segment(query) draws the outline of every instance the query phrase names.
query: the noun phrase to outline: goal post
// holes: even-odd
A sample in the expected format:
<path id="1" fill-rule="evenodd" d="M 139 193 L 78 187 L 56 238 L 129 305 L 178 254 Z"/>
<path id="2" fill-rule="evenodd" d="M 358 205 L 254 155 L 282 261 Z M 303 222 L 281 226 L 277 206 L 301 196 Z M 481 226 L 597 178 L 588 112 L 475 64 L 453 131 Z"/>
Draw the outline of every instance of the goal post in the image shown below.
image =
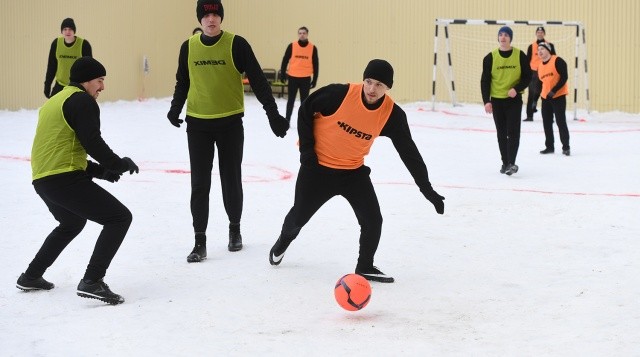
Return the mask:
<path id="1" fill-rule="evenodd" d="M 511 45 L 526 53 L 528 47 L 535 39 L 535 27 L 544 26 L 546 31 L 545 39 L 554 44 L 557 55 L 563 58 L 567 63 L 569 75 L 568 81 L 569 87 L 573 89 L 573 105 L 574 119 L 577 119 L 578 106 L 590 113 L 585 26 L 581 22 L 569 21 L 540 21 L 457 19 L 435 19 L 435 27 L 432 96 L 432 109 L 435 110 L 436 90 L 447 90 L 452 106 L 458 106 L 462 103 L 482 103 L 480 88 L 480 79 L 482 71 L 482 59 L 497 46 L 497 27 L 490 25 L 510 26 L 514 33 Z M 438 82 L 439 73 L 445 81 Z M 584 91 L 585 96 L 578 96 L 579 91 Z M 446 63 L 443 59 L 446 54 Z"/>

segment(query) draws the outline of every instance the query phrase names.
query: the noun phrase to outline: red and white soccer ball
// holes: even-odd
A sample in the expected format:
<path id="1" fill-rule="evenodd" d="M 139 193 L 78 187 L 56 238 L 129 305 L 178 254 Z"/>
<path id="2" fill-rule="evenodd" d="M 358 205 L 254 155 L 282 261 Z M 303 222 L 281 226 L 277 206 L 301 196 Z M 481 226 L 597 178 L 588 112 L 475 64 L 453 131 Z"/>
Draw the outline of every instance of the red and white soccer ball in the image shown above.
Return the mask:
<path id="1" fill-rule="evenodd" d="M 369 303 L 371 296 L 371 285 L 365 278 L 357 274 L 347 274 L 340 278 L 335 285 L 334 292 L 335 299 L 340 306 L 346 310 L 351 311 L 357 311 L 362 309 Z"/>

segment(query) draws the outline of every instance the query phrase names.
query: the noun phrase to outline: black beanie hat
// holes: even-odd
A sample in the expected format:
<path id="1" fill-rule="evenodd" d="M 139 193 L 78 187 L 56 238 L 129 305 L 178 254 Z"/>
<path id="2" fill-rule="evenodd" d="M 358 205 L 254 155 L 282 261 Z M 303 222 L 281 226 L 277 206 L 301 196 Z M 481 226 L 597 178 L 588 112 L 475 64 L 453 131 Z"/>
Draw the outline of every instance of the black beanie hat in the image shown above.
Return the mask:
<path id="1" fill-rule="evenodd" d="M 540 47 L 544 47 L 549 53 L 552 53 L 551 48 L 551 47 L 548 43 L 544 42 L 542 42 L 538 43 L 539 48 Z"/>
<path id="2" fill-rule="evenodd" d="M 387 61 L 379 59 L 375 59 L 370 61 L 364 71 L 363 76 L 363 80 L 369 78 L 374 79 L 383 83 L 389 88 L 391 88 L 393 84 L 393 79 L 394 71 L 391 65 Z"/>
<path id="3" fill-rule="evenodd" d="M 62 21 L 61 26 L 61 33 L 64 28 L 71 28 L 74 32 L 75 34 L 76 30 L 76 26 L 73 19 L 71 18 L 66 18 Z"/>
<path id="4" fill-rule="evenodd" d="M 104 66 L 94 58 L 88 56 L 77 58 L 73 64 L 70 70 L 70 82 L 81 83 L 86 82 L 101 77 L 106 76 L 106 70 Z"/>
<path id="5" fill-rule="evenodd" d="M 541 31 L 546 34 L 545 28 L 542 26 L 540 26 L 536 28 L 536 32 L 539 31 Z"/>
<path id="6" fill-rule="evenodd" d="M 201 23 L 202 18 L 206 15 L 210 13 L 214 13 L 220 16 L 222 21 L 224 17 L 224 11 L 223 6 L 220 0 L 198 0 L 196 10 L 198 22 Z"/>

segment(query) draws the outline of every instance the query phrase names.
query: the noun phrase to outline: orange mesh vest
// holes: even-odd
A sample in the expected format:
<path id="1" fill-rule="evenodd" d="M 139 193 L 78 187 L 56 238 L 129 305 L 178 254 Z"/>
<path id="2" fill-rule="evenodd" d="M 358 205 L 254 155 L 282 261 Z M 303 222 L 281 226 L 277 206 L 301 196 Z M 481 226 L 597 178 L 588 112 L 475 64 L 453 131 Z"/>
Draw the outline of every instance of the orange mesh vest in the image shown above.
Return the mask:
<path id="1" fill-rule="evenodd" d="M 538 53 L 538 44 L 535 40 L 532 44 L 532 54 L 530 62 L 530 66 L 531 70 L 536 71 L 541 63 L 542 62 L 540 58 L 537 53 Z"/>
<path id="2" fill-rule="evenodd" d="M 556 55 L 552 55 L 550 59 L 546 64 L 540 62 L 540 66 L 538 68 L 538 76 L 542 83 L 541 96 L 546 99 L 551 99 L 546 97 L 550 90 L 560 81 L 560 76 L 556 69 L 555 64 L 557 57 Z M 554 97 L 558 98 L 557 97 L 568 94 L 568 83 L 565 83 L 565 85 L 557 91 Z"/>
<path id="3" fill-rule="evenodd" d="M 312 57 L 314 48 L 313 44 L 309 42 L 305 47 L 300 46 L 297 42 L 292 42 L 292 54 L 289 63 L 288 71 L 287 72 L 289 76 L 296 77 L 309 77 L 313 75 L 313 68 Z"/>
<path id="4" fill-rule="evenodd" d="M 329 116 L 324 116 L 319 113 L 315 113 L 314 124 L 315 150 L 320 164 L 324 166 L 339 169 L 356 169 L 364 164 L 364 156 L 368 154 L 375 138 L 377 138 L 389 118 L 394 105 L 393 100 L 386 94 L 381 105 L 378 109 L 370 110 L 365 107 L 361 95 L 363 88 L 363 84 L 350 84 L 347 94 L 337 111 Z"/>

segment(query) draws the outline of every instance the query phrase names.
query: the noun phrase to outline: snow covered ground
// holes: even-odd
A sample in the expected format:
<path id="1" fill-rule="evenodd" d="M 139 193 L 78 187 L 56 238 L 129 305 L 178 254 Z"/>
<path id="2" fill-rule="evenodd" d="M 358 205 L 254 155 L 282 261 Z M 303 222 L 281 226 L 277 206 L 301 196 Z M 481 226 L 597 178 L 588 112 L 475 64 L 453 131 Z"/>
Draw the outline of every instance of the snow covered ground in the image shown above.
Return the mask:
<path id="1" fill-rule="evenodd" d="M 170 99 L 101 104 L 103 136 L 118 155 L 132 157 L 141 168 L 140 175 L 125 176 L 117 183 L 100 182 L 133 212 L 134 222 L 104 281 L 127 299 L 116 307 L 76 296 L 75 292 L 101 227 L 91 222 L 44 275 L 57 286 L 49 292 L 23 293 L 14 284 L 56 223 L 31 186 L 29 157 L 38 111 L 0 112 L 1 231 L 0 248 L 0 354 L 4 356 L 142 356 L 233 355 L 458 356 L 625 356 L 638 355 L 640 333 L 640 116 L 621 113 L 582 113 L 578 121 L 569 116 L 572 157 L 561 156 L 558 136 L 556 154 L 543 156 L 544 138 L 540 116 L 523 125 L 517 175 L 510 177 L 498 173 L 500 162 L 492 119 L 478 104 L 454 108 L 442 103 L 432 112 L 430 103 L 405 104 L 414 137 L 426 161 L 434 188 L 446 197 L 445 215 L 439 216 L 414 185 L 388 138 L 379 138 L 365 162 L 370 166 L 385 220 L 376 265 L 397 279 L 395 284 L 374 283 L 371 303 L 360 312 L 344 312 L 333 299 L 333 286 L 339 277 L 354 270 L 359 229 L 354 214 L 344 199 L 338 196 L 325 205 L 303 230 L 278 267 L 268 265 L 268 252 L 292 203 L 298 165 L 297 134 L 294 128 L 284 139 L 274 137 L 257 99 L 246 97 L 244 175 L 245 206 L 242 226 L 245 248 L 236 254 L 227 251 L 227 224 L 216 176 L 212 190 L 207 261 L 190 265 L 185 260 L 193 245 L 189 200 L 190 181 L 185 129 L 172 127 L 165 118 Z M 278 99 L 281 114 L 286 100 Z"/>

